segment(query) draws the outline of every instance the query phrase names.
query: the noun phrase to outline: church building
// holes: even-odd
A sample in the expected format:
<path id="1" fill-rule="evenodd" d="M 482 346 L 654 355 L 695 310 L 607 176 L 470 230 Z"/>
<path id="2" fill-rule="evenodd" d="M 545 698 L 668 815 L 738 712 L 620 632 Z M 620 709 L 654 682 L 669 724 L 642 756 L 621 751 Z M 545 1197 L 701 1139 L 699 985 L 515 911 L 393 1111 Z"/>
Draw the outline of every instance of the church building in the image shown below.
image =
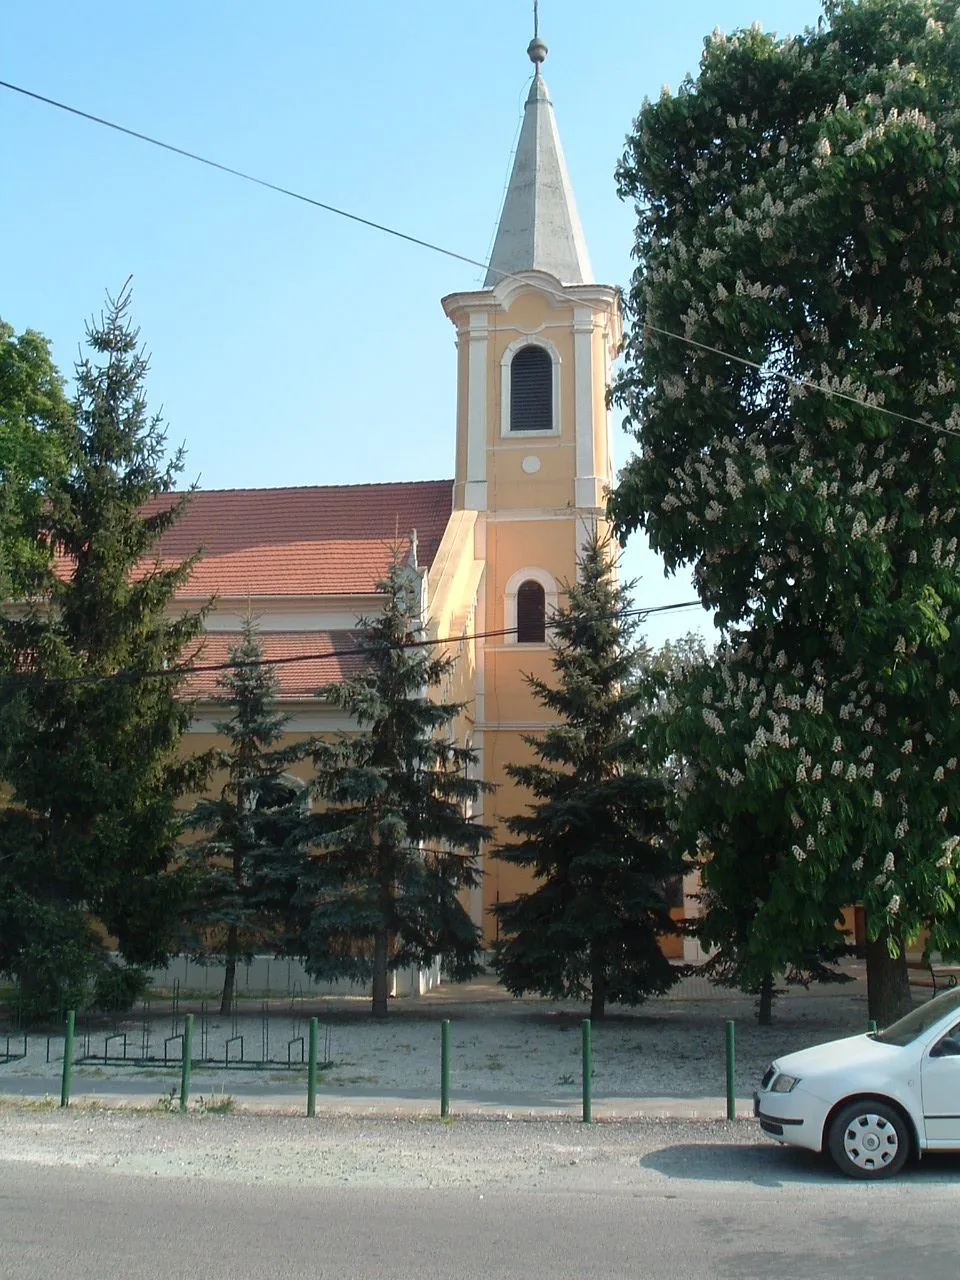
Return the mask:
<path id="1" fill-rule="evenodd" d="M 534 733 L 549 720 L 526 686 L 525 674 L 551 678 L 545 623 L 566 582 L 575 580 L 579 551 L 604 518 L 605 491 L 613 479 L 606 392 L 621 333 L 617 289 L 595 283 L 542 67 L 547 47 L 536 37 L 527 50 L 535 69 L 484 288 L 447 295 L 441 303 L 456 332 L 458 369 L 454 477 L 419 482 L 196 492 L 184 517 L 163 540 L 163 556 L 186 557 L 200 545 L 205 550 L 178 602 L 196 607 L 216 595 L 201 663 L 224 661 L 248 612 L 257 618 L 267 660 L 279 660 L 280 706 L 290 717 L 289 732 L 312 735 L 351 727 L 317 696 L 317 689 L 352 673 L 347 651 L 359 617 L 378 612 L 376 589 L 398 539 L 409 545 L 410 564 L 420 577 L 423 625 L 429 639 L 443 638 L 455 664 L 444 698 L 466 704 L 455 731 L 477 754 L 481 776 L 496 785 L 479 816 L 503 839 L 502 817 L 521 811 L 530 799 L 505 776 L 504 765 L 530 758 L 522 735 Z M 524 873 L 481 854 L 483 878 L 468 907 L 489 942 L 496 934 L 490 907 L 526 886 Z M 211 704 L 215 676 L 198 675 L 193 746 L 202 747 L 221 711 Z"/>

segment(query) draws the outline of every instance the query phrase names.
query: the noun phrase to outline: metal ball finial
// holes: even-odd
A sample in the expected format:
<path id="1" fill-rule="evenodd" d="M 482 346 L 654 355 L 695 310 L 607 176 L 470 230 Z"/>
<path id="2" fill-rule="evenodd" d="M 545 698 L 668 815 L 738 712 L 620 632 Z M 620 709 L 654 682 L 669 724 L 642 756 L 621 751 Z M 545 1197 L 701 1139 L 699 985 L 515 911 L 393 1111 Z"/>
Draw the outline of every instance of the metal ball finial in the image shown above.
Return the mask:
<path id="1" fill-rule="evenodd" d="M 529 59 L 538 66 L 543 63 L 548 53 L 548 49 L 544 42 L 536 35 L 528 45 L 527 52 Z"/>

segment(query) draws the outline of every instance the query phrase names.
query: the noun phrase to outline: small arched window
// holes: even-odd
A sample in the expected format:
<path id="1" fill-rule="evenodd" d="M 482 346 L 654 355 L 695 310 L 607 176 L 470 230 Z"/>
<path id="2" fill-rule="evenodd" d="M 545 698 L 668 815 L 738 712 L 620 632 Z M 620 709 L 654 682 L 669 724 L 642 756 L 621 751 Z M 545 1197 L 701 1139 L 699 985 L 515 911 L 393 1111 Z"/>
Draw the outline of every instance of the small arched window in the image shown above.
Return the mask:
<path id="1" fill-rule="evenodd" d="M 516 352 L 510 364 L 510 432 L 547 432 L 553 430 L 553 363 L 547 350 L 538 345 L 526 345 Z"/>
<path id="2" fill-rule="evenodd" d="M 546 623 L 545 617 L 546 607 L 545 592 L 543 586 L 535 580 L 526 580 L 518 588 L 516 597 L 517 643 L 544 643 Z"/>

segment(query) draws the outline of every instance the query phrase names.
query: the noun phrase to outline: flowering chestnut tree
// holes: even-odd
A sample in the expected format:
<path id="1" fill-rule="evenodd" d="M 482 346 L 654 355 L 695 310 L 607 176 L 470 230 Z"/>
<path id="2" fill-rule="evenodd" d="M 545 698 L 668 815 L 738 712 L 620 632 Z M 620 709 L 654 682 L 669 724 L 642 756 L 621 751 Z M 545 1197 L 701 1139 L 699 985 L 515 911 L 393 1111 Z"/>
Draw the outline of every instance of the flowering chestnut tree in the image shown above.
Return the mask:
<path id="1" fill-rule="evenodd" d="M 960 25 L 954 5 L 928 0 L 844 0 L 826 5 L 826 22 L 800 36 L 779 39 L 758 29 L 707 38 L 698 77 L 643 107 L 618 170 L 620 193 L 637 205 L 636 270 L 629 293 L 626 361 L 615 392 L 639 445 L 610 503 L 621 536 L 643 527 L 671 570 L 692 565 L 700 597 L 726 631 L 729 641 L 671 728 L 675 749 L 698 759 L 693 787 L 723 788 L 731 820 L 739 807 L 756 814 L 772 795 L 785 805 L 794 839 L 784 851 L 771 893 L 771 928 L 785 929 L 806 910 L 833 915 L 844 901 L 862 900 L 866 908 L 871 1016 L 885 1021 L 910 1001 L 902 944 L 923 930 L 940 950 L 960 945 L 955 886 L 960 826 L 960 571 L 960 394 L 956 384 L 960 334 L 960 233 L 955 216 L 960 185 Z"/>

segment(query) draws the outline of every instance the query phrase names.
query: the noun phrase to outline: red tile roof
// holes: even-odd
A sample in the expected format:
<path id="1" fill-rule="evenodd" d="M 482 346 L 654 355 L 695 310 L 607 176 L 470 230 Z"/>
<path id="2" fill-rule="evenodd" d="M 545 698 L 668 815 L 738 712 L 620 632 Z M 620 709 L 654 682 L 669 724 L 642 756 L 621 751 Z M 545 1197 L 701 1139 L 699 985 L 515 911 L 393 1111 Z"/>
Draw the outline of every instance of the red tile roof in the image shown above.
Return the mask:
<path id="1" fill-rule="evenodd" d="M 361 660 L 355 652 L 356 633 L 348 631 L 258 632 L 266 660 L 281 660 L 275 668 L 279 683 L 279 700 L 290 700 L 313 697 L 322 687 L 352 677 L 361 669 Z M 241 641 L 240 633 L 208 632 L 202 637 L 203 647 L 192 662 L 196 667 L 205 668 L 228 662 L 230 651 Z M 216 682 L 224 673 L 220 671 L 199 670 L 184 687 L 186 696 L 202 700 L 225 695 Z"/>
<path id="2" fill-rule="evenodd" d="M 176 563 L 203 547 L 204 554 L 179 596 L 191 598 L 217 594 L 236 597 L 370 594 L 388 567 L 391 546 L 416 530 L 418 537 L 418 563 L 428 567 L 432 564 L 452 510 L 452 480 L 418 482 L 194 492 L 180 521 L 162 538 L 160 549 L 162 560 Z"/>

